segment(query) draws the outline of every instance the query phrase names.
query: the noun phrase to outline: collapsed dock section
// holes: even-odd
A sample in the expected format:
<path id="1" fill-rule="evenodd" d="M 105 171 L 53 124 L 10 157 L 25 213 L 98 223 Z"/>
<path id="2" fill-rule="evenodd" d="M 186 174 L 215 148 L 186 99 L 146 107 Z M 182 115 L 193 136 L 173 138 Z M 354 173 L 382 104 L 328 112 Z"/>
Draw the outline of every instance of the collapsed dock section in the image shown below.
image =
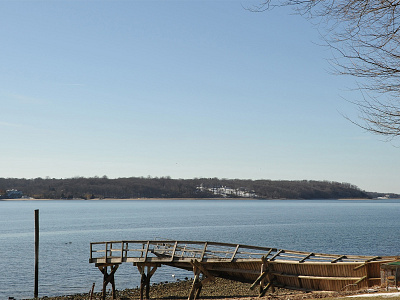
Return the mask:
<path id="1" fill-rule="evenodd" d="M 197 299 L 200 295 L 202 286 L 208 282 L 212 282 L 215 277 L 219 277 L 232 280 L 251 283 L 251 289 L 258 288 L 261 296 L 265 294 L 268 290 L 273 291 L 275 287 L 300 290 L 323 290 L 330 291 L 355 290 L 370 287 L 381 284 L 381 264 L 394 261 L 397 257 L 390 257 L 343 255 L 337 255 L 295 251 L 264 247 L 224 243 L 197 241 L 178 241 L 164 240 L 138 241 L 114 241 L 90 243 L 90 263 L 94 263 L 104 275 L 103 286 L 103 298 L 106 286 L 110 283 L 113 289 L 113 295 L 115 299 L 115 284 L 114 275 L 120 264 L 125 263 L 131 263 L 138 268 L 141 278 L 141 299 L 149 299 L 150 279 L 159 267 L 166 265 L 186 270 L 193 271 L 194 277 L 193 283 L 188 299 Z"/>

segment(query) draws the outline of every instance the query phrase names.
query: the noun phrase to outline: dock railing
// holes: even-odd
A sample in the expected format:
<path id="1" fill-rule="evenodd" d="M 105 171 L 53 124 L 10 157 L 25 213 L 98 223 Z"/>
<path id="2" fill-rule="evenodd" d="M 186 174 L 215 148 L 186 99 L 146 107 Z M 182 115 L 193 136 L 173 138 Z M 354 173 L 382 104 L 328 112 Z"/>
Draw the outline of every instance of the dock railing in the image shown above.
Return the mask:
<path id="1" fill-rule="evenodd" d="M 131 262 L 135 263 L 140 262 L 157 262 L 161 263 L 170 262 L 187 262 L 194 259 L 205 262 L 235 262 L 256 260 L 259 261 L 262 257 L 270 261 L 276 260 L 302 263 L 307 262 L 324 263 L 349 262 L 353 263 L 358 262 L 361 264 L 383 258 L 376 256 L 366 256 L 323 254 L 264 247 L 236 244 L 196 241 L 182 241 L 160 240 L 147 241 L 141 240 L 133 240 L 131 241 L 117 241 L 95 242 L 90 243 L 90 263 L 102 263 L 100 264 Z"/>

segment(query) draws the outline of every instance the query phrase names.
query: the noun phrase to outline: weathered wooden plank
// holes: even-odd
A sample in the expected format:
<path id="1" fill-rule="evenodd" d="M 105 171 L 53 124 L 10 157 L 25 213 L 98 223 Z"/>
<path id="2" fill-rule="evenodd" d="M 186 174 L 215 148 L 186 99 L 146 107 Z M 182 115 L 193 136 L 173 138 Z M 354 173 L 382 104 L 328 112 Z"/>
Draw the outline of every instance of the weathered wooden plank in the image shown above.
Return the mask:
<path id="1" fill-rule="evenodd" d="M 339 281 L 346 280 L 351 280 L 351 281 L 363 279 L 363 277 L 339 277 L 317 276 L 305 275 L 289 274 L 278 272 L 271 272 L 271 274 L 278 276 L 288 277 L 297 278 L 307 279 L 320 280 L 335 280 Z"/>

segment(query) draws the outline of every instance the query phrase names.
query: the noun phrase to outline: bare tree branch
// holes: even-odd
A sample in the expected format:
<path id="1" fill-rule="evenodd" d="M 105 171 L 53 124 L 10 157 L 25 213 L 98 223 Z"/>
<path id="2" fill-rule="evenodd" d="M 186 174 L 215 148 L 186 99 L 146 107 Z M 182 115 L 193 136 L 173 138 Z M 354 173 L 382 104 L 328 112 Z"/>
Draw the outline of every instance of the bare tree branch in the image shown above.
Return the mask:
<path id="1" fill-rule="evenodd" d="M 332 48 L 336 54 L 335 59 L 335 69 L 338 74 L 349 75 L 367 80 L 360 88 L 369 97 L 364 97 L 362 101 L 352 102 L 358 106 L 362 123 L 351 121 L 359 126 L 371 132 L 393 138 L 400 136 L 400 0 L 347 0 L 265 0 L 257 6 L 252 8 L 253 11 L 266 11 L 276 7 L 287 6 L 293 7 L 296 13 L 300 14 L 310 19 L 317 19 L 324 22 L 318 24 L 326 24 L 324 29 L 326 33 L 324 38 L 328 46 Z"/>

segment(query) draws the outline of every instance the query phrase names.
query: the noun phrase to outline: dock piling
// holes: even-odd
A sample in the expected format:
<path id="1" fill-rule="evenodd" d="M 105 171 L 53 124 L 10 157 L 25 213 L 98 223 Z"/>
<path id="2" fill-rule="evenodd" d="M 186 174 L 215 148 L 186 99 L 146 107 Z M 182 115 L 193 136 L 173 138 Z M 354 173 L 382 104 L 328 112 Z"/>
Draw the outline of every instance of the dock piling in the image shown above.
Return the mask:
<path id="1" fill-rule="evenodd" d="M 38 298 L 38 287 L 39 267 L 39 211 L 37 208 L 34 212 L 35 220 L 35 269 L 34 288 L 34 298 Z"/>

